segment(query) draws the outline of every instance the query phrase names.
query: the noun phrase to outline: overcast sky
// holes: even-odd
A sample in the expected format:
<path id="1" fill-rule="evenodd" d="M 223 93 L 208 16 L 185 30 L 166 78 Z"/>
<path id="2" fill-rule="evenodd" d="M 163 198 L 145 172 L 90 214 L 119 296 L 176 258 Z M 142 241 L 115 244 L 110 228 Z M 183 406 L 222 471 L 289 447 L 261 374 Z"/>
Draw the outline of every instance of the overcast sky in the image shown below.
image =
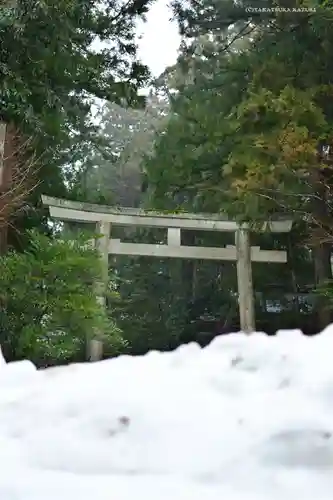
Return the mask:
<path id="1" fill-rule="evenodd" d="M 173 65 L 177 59 L 177 53 L 180 43 L 180 37 L 176 22 L 171 22 L 172 13 L 168 6 L 170 0 L 156 0 L 147 14 L 147 23 L 140 22 L 137 31 L 138 35 L 142 35 L 142 38 L 138 40 L 139 52 L 139 56 L 142 62 L 148 66 L 153 76 L 157 77 L 165 70 L 167 66 Z M 91 108 L 94 121 L 99 124 L 100 119 L 96 115 L 104 102 L 95 97 L 95 103 Z M 98 50 L 104 46 L 100 42 L 95 41 L 92 46 Z M 142 93 L 147 92 L 147 89 L 142 89 Z"/>
<path id="2" fill-rule="evenodd" d="M 138 29 L 138 33 L 143 35 L 141 40 L 138 41 L 139 49 L 139 55 L 143 63 L 147 65 L 155 77 L 159 76 L 163 72 L 166 67 L 175 63 L 177 58 L 177 52 L 180 43 L 180 39 L 177 24 L 170 21 L 172 14 L 168 6 L 169 0 L 157 0 L 152 6 L 148 14 L 146 23 L 140 23 Z"/>

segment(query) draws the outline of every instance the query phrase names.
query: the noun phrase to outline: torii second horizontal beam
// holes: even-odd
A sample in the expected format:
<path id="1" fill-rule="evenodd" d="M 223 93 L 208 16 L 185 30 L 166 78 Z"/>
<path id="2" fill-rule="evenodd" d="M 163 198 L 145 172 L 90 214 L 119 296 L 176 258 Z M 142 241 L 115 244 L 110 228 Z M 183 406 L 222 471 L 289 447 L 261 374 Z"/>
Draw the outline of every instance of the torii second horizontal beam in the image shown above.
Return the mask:
<path id="1" fill-rule="evenodd" d="M 109 253 L 115 255 L 148 256 L 162 258 L 172 258 L 193 259 L 204 260 L 237 261 L 237 256 L 236 247 L 232 246 L 228 246 L 224 248 L 212 247 L 204 247 L 160 244 L 162 245 L 129 243 L 121 242 L 120 239 L 110 239 L 109 244 Z M 251 247 L 251 262 L 281 263 L 287 263 L 287 254 L 285 251 L 271 250 L 262 250 L 258 247 Z"/>

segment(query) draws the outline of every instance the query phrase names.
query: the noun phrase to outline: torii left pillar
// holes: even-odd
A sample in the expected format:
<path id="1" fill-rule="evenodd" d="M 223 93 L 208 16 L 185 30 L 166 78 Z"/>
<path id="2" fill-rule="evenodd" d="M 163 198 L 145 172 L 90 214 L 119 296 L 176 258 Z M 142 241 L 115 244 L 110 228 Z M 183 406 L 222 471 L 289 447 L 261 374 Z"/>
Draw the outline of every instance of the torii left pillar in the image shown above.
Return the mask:
<path id="1" fill-rule="evenodd" d="M 109 222 L 100 221 L 96 225 L 96 229 L 97 237 L 95 241 L 95 244 L 100 256 L 101 268 L 100 279 L 95 283 L 96 297 L 97 302 L 106 310 L 106 295 L 109 279 L 108 259 L 109 251 L 109 244 L 111 225 Z M 89 361 L 98 361 L 102 359 L 103 355 L 103 342 L 104 332 L 95 330 L 92 334 L 92 336 L 87 339 L 87 357 Z"/>

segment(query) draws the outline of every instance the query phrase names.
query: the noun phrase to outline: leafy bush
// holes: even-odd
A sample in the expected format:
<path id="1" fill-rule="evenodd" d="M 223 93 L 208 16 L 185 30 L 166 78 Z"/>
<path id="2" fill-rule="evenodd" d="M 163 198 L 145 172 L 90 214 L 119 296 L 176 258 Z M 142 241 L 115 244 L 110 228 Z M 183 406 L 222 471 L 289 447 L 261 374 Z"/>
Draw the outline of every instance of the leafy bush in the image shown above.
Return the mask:
<path id="1" fill-rule="evenodd" d="M 314 296 L 314 305 L 316 311 L 322 310 L 328 312 L 332 322 L 333 316 L 333 280 L 326 280 L 321 283 L 313 290 Z"/>
<path id="2" fill-rule="evenodd" d="M 113 321 L 108 318 L 103 308 L 97 303 L 94 291 L 94 283 L 100 274 L 100 264 L 97 252 L 86 244 L 88 239 L 85 235 L 77 235 L 75 241 L 68 239 L 51 239 L 33 231 L 30 250 L 23 253 L 11 253 L 0 257 L 0 341 L 7 359 L 29 358 L 39 365 L 45 365 L 70 361 L 84 360 L 86 340 L 96 332 L 102 332 L 108 355 L 116 354 L 122 351 L 125 345 L 120 332 Z"/>

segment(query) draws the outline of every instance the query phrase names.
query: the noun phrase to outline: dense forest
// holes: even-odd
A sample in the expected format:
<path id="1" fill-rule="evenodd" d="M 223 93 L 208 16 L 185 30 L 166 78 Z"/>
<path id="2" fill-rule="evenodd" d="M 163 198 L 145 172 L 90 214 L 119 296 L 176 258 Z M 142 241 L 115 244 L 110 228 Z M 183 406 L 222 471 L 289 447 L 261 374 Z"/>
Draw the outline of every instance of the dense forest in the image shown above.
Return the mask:
<path id="1" fill-rule="evenodd" d="M 51 223 L 41 201 L 42 194 L 74 200 L 154 210 L 223 213 L 234 220 L 253 224 L 252 245 L 287 251 L 288 264 L 253 264 L 257 328 L 273 335 L 279 328 L 299 328 L 312 335 L 330 323 L 333 303 L 332 259 L 333 223 L 333 70 L 329 62 L 333 43 L 333 0 L 239 0 L 174 0 L 171 10 L 181 33 L 178 61 L 154 79 L 139 60 L 135 40 L 136 23 L 146 15 L 154 0 L 106 0 L 101 5 L 89 0 L 21 0 L 2 2 L 0 8 L 0 163 L 0 343 L 7 359 L 30 358 L 40 366 L 83 359 L 85 341 L 96 329 L 103 330 L 107 357 L 125 352 L 139 354 L 151 349 L 167 350 L 189 341 L 208 343 L 214 336 L 239 329 L 236 269 L 231 262 L 191 261 L 110 256 L 110 279 L 106 312 L 96 303 L 93 284 L 100 270 L 97 252 L 84 244 L 88 237 L 83 226 Z M 185 232 L 184 244 L 214 246 L 233 244 L 228 233 Z M 290 234 L 256 233 L 258 223 L 280 215 L 291 217 L 294 225 Z M 165 237 L 158 229 L 116 229 L 124 241 L 158 243 Z M 92 110 L 97 101 L 100 109 L 93 120 Z"/>

